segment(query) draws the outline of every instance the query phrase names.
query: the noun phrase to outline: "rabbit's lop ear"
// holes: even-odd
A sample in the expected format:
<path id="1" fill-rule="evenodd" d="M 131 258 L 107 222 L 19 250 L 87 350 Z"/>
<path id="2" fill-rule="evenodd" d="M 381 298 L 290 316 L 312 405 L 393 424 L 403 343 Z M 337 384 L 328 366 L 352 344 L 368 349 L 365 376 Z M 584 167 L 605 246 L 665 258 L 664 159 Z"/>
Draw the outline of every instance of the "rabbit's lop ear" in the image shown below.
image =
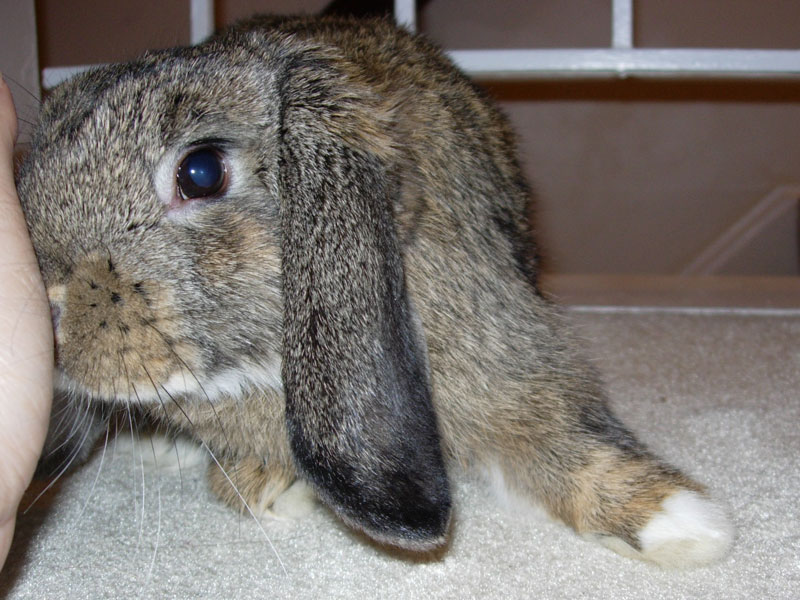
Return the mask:
<path id="1" fill-rule="evenodd" d="M 378 118 L 375 113 L 347 117 L 348 112 L 366 110 L 354 94 L 348 107 L 341 91 L 328 88 L 325 78 L 300 66 L 297 84 L 285 92 L 291 98 L 284 109 L 279 157 L 284 305 L 283 370 L 289 438 L 298 470 L 311 482 L 322 499 L 347 522 L 381 542 L 417 550 L 430 549 L 444 542 L 450 517 L 450 494 L 430 392 L 425 344 L 406 293 L 403 267 L 393 215 L 392 198 L 398 191 L 385 170 L 385 161 L 365 143 L 361 149 L 353 141 L 353 130 Z M 313 73 L 313 85 L 302 78 Z"/>

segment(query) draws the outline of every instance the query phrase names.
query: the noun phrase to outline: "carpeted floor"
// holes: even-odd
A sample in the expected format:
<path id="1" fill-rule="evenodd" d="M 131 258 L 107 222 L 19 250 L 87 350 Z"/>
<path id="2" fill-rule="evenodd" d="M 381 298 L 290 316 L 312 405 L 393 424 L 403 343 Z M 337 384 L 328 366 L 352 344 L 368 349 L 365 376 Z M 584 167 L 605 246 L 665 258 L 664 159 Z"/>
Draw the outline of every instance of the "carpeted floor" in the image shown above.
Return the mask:
<path id="1" fill-rule="evenodd" d="M 185 463 L 179 473 L 141 466 L 139 451 L 124 443 L 113 445 L 34 504 L 21 518 L 7 567 L 0 576 L 0 599 L 108 598 L 514 598 L 579 599 L 744 598 L 749 599 L 800 598 L 800 398 L 800 310 L 734 311 L 592 310 L 572 314 L 606 378 L 616 411 L 652 448 L 704 482 L 729 506 L 738 532 L 732 554 L 721 565 L 689 571 L 666 571 L 618 556 L 541 517 L 515 514 L 497 507 L 480 485 L 462 474 L 455 477 L 458 525 L 448 552 L 424 561 L 384 552 L 342 526 L 320 506 L 303 519 L 264 523 L 269 542 L 254 521 L 219 505 L 206 488 L 202 465 Z"/>

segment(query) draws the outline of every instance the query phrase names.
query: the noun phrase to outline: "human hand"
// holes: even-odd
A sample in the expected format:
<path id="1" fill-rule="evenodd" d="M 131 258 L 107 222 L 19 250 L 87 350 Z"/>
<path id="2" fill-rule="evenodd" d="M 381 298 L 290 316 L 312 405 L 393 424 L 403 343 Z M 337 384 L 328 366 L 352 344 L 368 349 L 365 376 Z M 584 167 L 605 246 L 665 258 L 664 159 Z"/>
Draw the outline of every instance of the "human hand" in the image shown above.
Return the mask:
<path id="1" fill-rule="evenodd" d="M 13 175 L 13 148 L 17 130 L 17 121 L 10 90 L 0 76 L 0 568 L 4 563 L 12 541 L 18 504 L 30 482 L 42 449 L 47 429 L 52 396 L 53 334 L 48 301 L 16 192 Z"/>

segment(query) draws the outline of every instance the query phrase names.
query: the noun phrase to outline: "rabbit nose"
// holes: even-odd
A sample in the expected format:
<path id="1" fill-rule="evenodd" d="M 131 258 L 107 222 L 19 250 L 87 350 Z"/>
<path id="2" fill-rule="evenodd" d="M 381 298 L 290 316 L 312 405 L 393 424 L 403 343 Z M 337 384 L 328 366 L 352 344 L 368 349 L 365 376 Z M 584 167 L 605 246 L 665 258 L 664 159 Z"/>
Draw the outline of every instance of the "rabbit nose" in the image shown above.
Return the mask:
<path id="1" fill-rule="evenodd" d="M 50 306 L 50 311 L 54 334 L 57 333 L 62 311 L 60 305 L 55 303 L 51 301 L 49 304 Z"/>
<path id="2" fill-rule="evenodd" d="M 49 304 L 53 331 L 53 350 L 55 363 L 58 364 L 59 350 L 59 325 L 62 313 L 62 309 L 60 305 L 51 301 Z"/>
<path id="3" fill-rule="evenodd" d="M 66 296 L 66 287 L 63 285 L 52 285 L 46 290 L 49 301 L 50 311 L 54 336 L 57 341 L 59 327 L 63 310 L 63 306 Z"/>

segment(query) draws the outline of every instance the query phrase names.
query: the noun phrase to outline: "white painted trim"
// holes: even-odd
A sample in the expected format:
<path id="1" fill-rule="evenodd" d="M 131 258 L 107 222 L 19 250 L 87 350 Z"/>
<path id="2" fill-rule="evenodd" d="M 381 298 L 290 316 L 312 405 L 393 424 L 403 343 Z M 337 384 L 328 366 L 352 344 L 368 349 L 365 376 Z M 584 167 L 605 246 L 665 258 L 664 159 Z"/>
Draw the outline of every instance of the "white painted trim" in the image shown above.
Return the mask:
<path id="1" fill-rule="evenodd" d="M 788 212 L 797 210 L 800 199 L 800 185 L 786 185 L 775 189 L 759 201 L 738 220 L 715 239 L 681 270 L 681 275 L 709 275 L 718 273 L 720 268 L 729 263 L 732 258 L 755 239 L 767 225 Z"/>
<path id="2" fill-rule="evenodd" d="M 93 65 L 79 65 L 60 67 L 49 67 L 42 70 L 42 88 L 46 90 L 51 89 L 75 75 L 88 70 L 102 66 L 102 64 L 97 64 Z"/>
<path id="3" fill-rule="evenodd" d="M 612 7 L 612 46 L 615 48 L 633 48 L 633 0 L 613 0 Z"/>
<path id="4" fill-rule="evenodd" d="M 739 316 L 791 318 L 800 317 L 800 309 L 787 308 L 753 307 L 730 307 L 720 306 L 716 307 L 696 306 L 666 306 L 590 305 L 564 305 L 567 311 L 577 313 L 600 314 L 665 314 L 711 316 Z"/>
<path id="5" fill-rule="evenodd" d="M 417 27 L 417 12 L 415 0 L 394 0 L 394 17 L 397 24 L 404 27 L 410 31 L 415 32 Z"/>
<path id="6" fill-rule="evenodd" d="M 199 43 L 209 37 L 213 32 L 215 27 L 214 18 L 214 0 L 191 0 L 190 9 L 190 43 L 194 45 Z"/>
<path id="7" fill-rule="evenodd" d="M 634 49 L 612 48 L 608 49 L 556 49 L 456 50 L 449 53 L 450 57 L 468 74 L 479 79 L 543 79 L 565 77 L 624 77 L 633 75 L 654 77 L 675 76 L 732 77 L 800 77 L 800 50 L 683 49 Z"/>

